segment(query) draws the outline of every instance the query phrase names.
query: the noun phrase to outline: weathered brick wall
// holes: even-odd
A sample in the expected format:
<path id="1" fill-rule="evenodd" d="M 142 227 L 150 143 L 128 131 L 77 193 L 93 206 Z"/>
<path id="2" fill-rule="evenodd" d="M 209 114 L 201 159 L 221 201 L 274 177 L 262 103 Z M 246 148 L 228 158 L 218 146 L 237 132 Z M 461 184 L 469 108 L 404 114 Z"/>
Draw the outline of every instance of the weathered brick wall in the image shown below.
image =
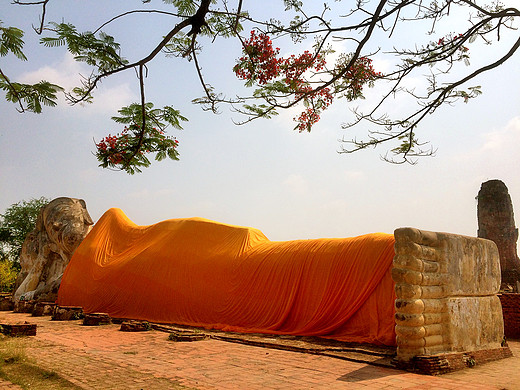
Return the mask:
<path id="1" fill-rule="evenodd" d="M 499 295 L 502 306 L 504 321 L 504 333 L 507 338 L 520 339 L 520 293 L 504 293 Z"/>

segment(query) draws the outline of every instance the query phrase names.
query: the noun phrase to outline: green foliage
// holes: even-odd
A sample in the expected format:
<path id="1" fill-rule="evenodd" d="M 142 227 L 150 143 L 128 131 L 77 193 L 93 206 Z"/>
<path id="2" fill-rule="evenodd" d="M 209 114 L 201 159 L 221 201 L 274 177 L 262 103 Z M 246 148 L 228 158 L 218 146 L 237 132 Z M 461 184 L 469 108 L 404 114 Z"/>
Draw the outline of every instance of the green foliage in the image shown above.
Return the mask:
<path id="1" fill-rule="evenodd" d="M 414 2 L 382 2 L 374 9 L 378 2 L 359 1 L 339 6 L 330 1 L 317 8 L 300 0 L 282 0 L 286 12 L 267 21 L 257 20 L 242 8 L 246 3 L 211 0 L 163 0 L 173 11 L 133 9 L 135 5 L 129 5 L 130 10 L 108 20 L 102 27 L 126 15 L 146 12 L 166 14 L 176 18 L 164 39 L 150 43 L 151 53 L 131 63 L 122 57 L 119 43 L 111 36 L 99 30 L 80 32 L 70 23 L 48 23 L 45 19 L 45 1 L 23 2 L 23 5 L 42 5 L 41 28 L 34 30 L 39 34 L 45 32 L 51 34 L 40 39 L 40 43 L 47 47 L 65 46 L 77 61 L 86 63 L 93 68 L 89 76 L 83 78 L 81 84 L 65 94 L 71 104 L 92 102 L 92 93 L 102 80 L 119 72 L 130 70 L 138 71 L 137 79 L 142 98 L 141 103 L 123 107 L 115 121 L 127 125 L 120 135 L 105 137 L 97 146 L 96 155 L 103 168 L 116 168 L 132 174 L 151 164 L 146 154 L 155 153 L 155 160 L 178 159 L 177 140 L 164 135 L 165 126 L 181 128 L 180 123 L 187 119 L 169 105 L 159 110 L 145 102 L 144 86 L 149 64 L 159 53 L 191 60 L 202 50 L 202 43 L 235 36 L 244 53 L 234 68 L 236 75 L 245 82 L 245 87 L 255 87 L 252 95 L 229 98 L 215 92 L 202 73 L 203 66 L 195 63 L 204 95 L 192 101 L 217 114 L 220 102 L 233 105 L 237 112 L 246 115 L 245 123 L 257 118 L 269 118 L 282 109 L 289 109 L 301 103 L 305 110 L 293 119 L 299 124 L 294 129 L 309 131 L 320 119 L 320 114 L 338 97 L 350 102 L 363 97 L 363 87 L 371 87 L 380 80 L 385 80 L 389 89 L 368 113 L 354 108 L 356 118 L 342 128 L 349 128 L 365 121 L 382 130 L 370 130 L 366 141 L 344 141 L 354 146 L 342 151 L 348 153 L 394 140 L 398 145 L 390 152 L 403 156 L 404 160 L 419 147 L 414 132 L 420 122 L 439 107 L 460 100 L 466 102 L 482 93 L 480 88 L 463 86 L 483 72 L 490 71 L 511 58 L 520 45 L 515 43 L 504 56 L 479 68 L 456 81 L 445 78 L 459 62 L 470 66 L 470 45 L 479 38 L 487 44 L 499 41 L 504 31 L 517 29 L 512 18 L 520 16 L 520 10 L 496 0 L 490 0 L 488 5 L 474 1 L 434 0 L 424 7 Z M 57 105 L 57 93 L 63 91 L 60 86 L 44 81 L 31 85 L 12 81 L 0 68 L 0 90 L 5 92 L 6 100 L 19 105 L 19 111 L 41 112 L 43 107 Z M 439 30 L 440 35 L 426 42 L 413 35 L 404 49 L 366 43 L 377 39 L 377 30 L 394 32 L 412 21 L 418 27 L 432 23 L 424 32 L 430 36 L 437 34 L 437 22 L 468 6 L 470 25 L 454 24 L 455 32 Z M 11 55 L 22 61 L 28 60 L 23 51 L 25 33 L 16 27 L 4 27 L 0 20 L 0 57 Z M 297 52 L 286 58 L 277 58 L 280 48 L 273 49 L 271 40 L 242 37 L 243 27 L 244 22 L 258 37 L 270 35 L 274 39 L 289 37 L 302 47 L 311 39 L 315 40 L 312 51 Z M 418 104 L 401 117 L 390 119 L 384 111 L 390 98 L 402 95 L 413 96 Z M 372 60 L 375 56 L 394 55 L 402 61 L 394 69 L 382 74 L 373 69 Z M 407 89 L 405 81 L 417 72 L 421 72 L 429 83 L 425 91 Z M 348 42 L 349 51 L 332 56 L 331 43 L 334 39 Z M 418 151 L 416 155 L 432 155 L 428 152 Z M 399 15 L 390 27 L 392 16 Z M 376 52 L 366 51 L 377 46 Z M 140 0 L 145 5 L 152 0 Z M 425 76 L 422 67 L 428 68 Z"/>
<path id="2" fill-rule="evenodd" d="M 274 108 L 265 104 L 245 104 L 244 103 L 243 108 L 249 112 L 262 117 L 265 118 L 270 119 L 274 116 L 278 115 Z"/>
<path id="3" fill-rule="evenodd" d="M 21 111 L 28 110 L 37 113 L 41 113 L 43 105 L 51 107 L 56 106 L 57 102 L 57 93 L 64 90 L 59 86 L 46 81 L 41 81 L 35 84 L 29 84 L 13 82 L 0 70 L 0 89 L 5 91 L 6 100 L 11 102 L 20 104 Z M 12 27 L 3 27 L 0 20 L 0 56 L 4 57 L 10 53 L 14 54 L 17 58 L 23 61 L 28 60 L 23 51 L 24 40 L 23 40 L 24 32 L 18 28 Z"/>
<path id="4" fill-rule="evenodd" d="M 185 16 L 190 16 L 194 14 L 197 10 L 197 6 L 198 7 L 197 3 L 192 0 L 163 0 L 163 2 L 167 4 L 171 4 L 177 8 L 179 14 Z"/>
<path id="5" fill-rule="evenodd" d="M 0 292 L 10 292 L 12 291 L 17 277 L 18 271 L 12 262 L 4 260 L 0 260 Z"/>
<path id="6" fill-rule="evenodd" d="M 225 38 L 236 36 L 236 33 L 243 31 L 243 26 L 239 23 L 237 23 L 237 19 L 236 15 L 230 15 L 214 14 L 206 17 L 206 22 L 209 27 L 210 33 L 217 34 Z M 242 12 L 239 17 L 247 17 L 248 13 Z"/>
<path id="7" fill-rule="evenodd" d="M 189 120 L 181 115 L 179 111 L 170 106 L 166 106 L 161 109 L 154 107 L 152 103 L 146 103 L 144 108 L 145 116 L 145 127 L 142 131 L 143 115 L 143 106 L 136 102 L 118 111 L 120 116 L 111 117 L 115 122 L 126 125 L 123 131 L 115 136 L 109 135 L 96 144 L 97 148 L 96 156 L 102 168 L 115 168 L 131 174 L 141 172 L 140 168 L 150 166 L 151 162 L 145 155 L 155 153 L 155 160 L 160 161 L 166 158 L 178 161 L 179 155 L 177 150 L 178 142 L 174 137 L 165 135 L 165 129 L 169 126 L 178 129 L 182 129 L 181 122 Z"/>
<path id="8" fill-rule="evenodd" d="M 19 267 L 19 258 L 22 246 L 27 234 L 35 228 L 36 222 L 40 209 L 50 201 L 44 197 L 37 199 L 32 199 L 28 201 L 23 200 L 10 206 L 3 214 L 0 214 L 0 259 L 9 261 L 13 263 L 15 267 Z"/>
<path id="9" fill-rule="evenodd" d="M 163 50 L 167 56 L 182 57 L 186 57 L 191 60 L 191 54 L 190 50 L 192 43 L 192 38 L 181 32 L 176 35 L 176 36 L 172 37 L 168 43 L 165 46 Z"/>
<path id="10" fill-rule="evenodd" d="M 24 33 L 23 31 L 17 28 L 13 27 L 2 27 L 2 23 L 0 20 L 0 56 L 4 57 L 11 51 L 15 56 L 21 60 L 25 61 L 27 58 L 22 51 L 24 43 L 23 39 Z"/>
<path id="11" fill-rule="evenodd" d="M 98 38 L 90 31 L 79 33 L 73 25 L 68 23 L 50 23 L 55 28 L 51 29 L 56 33 L 56 37 L 42 37 L 41 42 L 48 47 L 54 47 L 66 45 L 70 53 L 73 54 L 76 61 L 85 62 L 89 65 L 97 67 L 100 73 L 108 72 L 128 63 L 126 59 L 122 58 L 119 51 L 120 47 L 119 43 L 115 42 L 114 38 L 107 34 L 100 32 Z"/>
<path id="12" fill-rule="evenodd" d="M 47 81 L 41 81 L 35 84 L 28 84 L 12 82 L 4 75 L 0 73 L 0 89 L 5 91 L 6 97 L 5 95 L 6 100 L 15 103 L 21 103 L 24 108 L 35 113 L 42 113 L 42 105 L 44 106 L 53 107 L 57 105 L 57 93 L 63 91 L 63 88 Z"/>

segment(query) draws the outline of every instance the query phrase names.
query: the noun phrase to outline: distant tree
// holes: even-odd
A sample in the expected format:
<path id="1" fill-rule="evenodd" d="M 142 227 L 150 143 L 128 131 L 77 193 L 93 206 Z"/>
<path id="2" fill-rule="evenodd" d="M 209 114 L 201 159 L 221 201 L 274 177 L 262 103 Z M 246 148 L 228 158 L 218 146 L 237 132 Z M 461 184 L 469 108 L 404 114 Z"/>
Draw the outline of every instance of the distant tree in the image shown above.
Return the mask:
<path id="1" fill-rule="evenodd" d="M 0 292 L 11 292 L 15 284 L 18 272 L 11 262 L 6 260 L 0 260 Z"/>
<path id="2" fill-rule="evenodd" d="M 49 199 L 42 197 L 38 199 L 32 199 L 28 201 L 23 200 L 7 208 L 3 214 L 0 214 L 0 261 L 8 261 L 12 263 L 15 268 L 19 269 L 20 265 L 19 260 L 21 249 L 27 235 L 35 228 L 36 222 L 40 209 L 48 203 Z"/>
<path id="3" fill-rule="evenodd" d="M 394 162 L 415 162 L 414 157 L 434 154 L 433 148 L 424 148 L 417 136 L 418 125 L 441 106 L 459 101 L 467 102 L 481 93 L 479 85 L 467 85 L 482 74 L 495 69 L 515 55 L 520 45 L 518 26 L 513 18 L 520 16 L 516 0 L 481 0 L 358 0 L 346 3 L 326 1 L 318 12 L 315 1 L 283 0 L 286 13 L 274 15 L 267 21 L 257 19 L 245 9 L 243 1 L 198 0 L 162 0 L 170 9 L 149 9 L 150 0 L 141 0 L 146 9 L 135 9 L 129 0 L 129 11 L 112 17 L 92 31 L 80 32 L 70 23 L 46 23 L 46 9 L 53 4 L 51 0 L 32 1 L 12 0 L 15 5 L 38 5 L 42 7 L 40 24 L 33 29 L 42 36 L 41 44 L 49 47 L 66 46 L 75 59 L 91 66 L 93 72 L 82 81 L 82 85 L 65 94 L 71 104 L 91 101 L 93 92 L 102 80 L 124 71 L 135 71 L 140 91 L 140 101 L 121 109 L 115 121 L 125 125 L 123 130 L 96 143 L 96 154 L 101 166 L 133 173 L 151 164 L 147 156 L 154 152 L 156 161 L 165 158 L 178 159 L 176 139 L 164 133 L 167 126 L 179 127 L 186 118 L 171 106 L 156 108 L 147 101 L 144 88 L 148 64 L 160 53 L 193 61 L 203 96 L 193 101 L 216 113 L 220 103 L 229 104 L 245 117 L 242 124 L 258 118 L 270 118 L 284 109 L 303 106 L 303 110 L 295 118 L 297 131 L 310 131 L 327 107 L 341 99 L 347 102 L 363 98 L 364 87 L 380 86 L 381 96 L 367 112 L 351 107 L 356 119 L 342 126 L 347 129 L 364 122 L 372 126 L 366 139 L 347 139 L 343 152 L 348 153 L 385 143 L 392 145 L 385 159 Z M 218 92 L 205 80 L 198 57 L 204 37 L 211 42 L 220 38 L 236 38 L 237 63 L 233 70 L 254 91 L 229 98 Z M 115 38 L 101 31 L 106 25 L 132 14 L 140 14 L 144 18 L 153 15 L 172 18 L 171 29 L 160 42 L 141 42 L 150 46 L 149 54 L 142 58 L 127 60 Z M 5 91 L 6 99 L 17 104 L 20 111 L 41 112 L 43 105 L 54 106 L 62 87 L 45 81 L 32 85 L 15 82 L 0 70 L 0 88 Z M 0 56 L 11 54 L 24 61 L 22 29 L 0 26 Z M 503 54 L 481 55 L 483 63 L 476 67 L 470 65 L 470 46 L 478 42 L 503 48 Z M 296 54 L 284 58 L 279 56 L 280 49 L 272 46 L 274 39 L 285 44 L 284 37 L 290 37 L 296 45 Z M 387 114 L 393 99 L 404 99 L 408 111 L 395 118 Z M 374 68 L 374 58 L 394 64 L 392 69 L 383 73 Z M 336 41 L 342 42 L 345 52 L 335 53 Z M 394 37 L 404 31 L 409 39 L 396 41 Z M 410 86 L 409 80 L 423 80 L 422 84 Z"/>

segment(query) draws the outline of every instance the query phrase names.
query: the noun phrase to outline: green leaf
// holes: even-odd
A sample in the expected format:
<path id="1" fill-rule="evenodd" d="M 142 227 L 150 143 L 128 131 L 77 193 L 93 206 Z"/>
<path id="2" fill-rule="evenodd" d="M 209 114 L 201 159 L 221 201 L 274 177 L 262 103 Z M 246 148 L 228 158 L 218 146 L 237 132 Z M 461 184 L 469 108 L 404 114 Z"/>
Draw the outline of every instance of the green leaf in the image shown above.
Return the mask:
<path id="1" fill-rule="evenodd" d="M 7 78 L 0 75 L 0 89 L 4 90 L 6 94 L 6 100 L 15 103 L 20 103 L 26 106 L 27 110 L 37 113 L 41 113 L 42 109 L 42 105 L 52 107 L 57 106 L 57 93 L 63 91 L 63 88 L 59 86 L 46 81 L 41 81 L 35 84 L 26 84 L 9 81 Z"/>
<path id="2" fill-rule="evenodd" d="M 23 39 L 24 33 L 23 31 L 17 28 L 13 27 L 2 27 L 2 24 L 0 20 L 0 56 L 6 56 L 10 52 L 14 54 L 18 58 L 24 61 L 28 59 L 24 54 L 22 50 L 24 43 Z"/>
<path id="3" fill-rule="evenodd" d="M 55 36 L 41 38 L 40 42 L 47 47 L 56 47 L 66 45 L 70 53 L 73 54 L 76 61 L 85 62 L 89 65 L 96 67 L 100 73 L 105 73 L 119 68 L 129 62 L 119 54 L 120 47 L 119 43 L 115 42 L 113 37 L 103 32 L 99 32 L 99 37 L 97 37 L 90 31 L 79 33 L 74 25 L 66 23 L 51 23 Z"/>
<path id="4" fill-rule="evenodd" d="M 178 13 L 185 16 L 190 16 L 196 12 L 197 10 L 198 4 L 195 2 L 191 0 L 163 0 L 164 3 L 174 5 L 177 9 Z"/>

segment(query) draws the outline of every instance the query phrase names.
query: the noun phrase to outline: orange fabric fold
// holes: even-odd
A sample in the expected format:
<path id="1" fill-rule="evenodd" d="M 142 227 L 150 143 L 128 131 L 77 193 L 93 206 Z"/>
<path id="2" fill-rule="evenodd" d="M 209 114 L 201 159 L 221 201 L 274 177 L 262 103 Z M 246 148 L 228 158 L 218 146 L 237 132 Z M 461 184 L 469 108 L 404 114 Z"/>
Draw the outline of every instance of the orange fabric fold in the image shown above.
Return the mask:
<path id="1" fill-rule="evenodd" d="M 113 317 L 139 319 L 162 323 L 171 323 L 232 331 L 328 337 L 343 341 L 395 345 L 394 316 L 395 291 L 391 276 L 394 235 L 378 233 L 349 238 L 300 240 L 283 242 L 271 242 L 257 229 L 222 224 L 200 218 L 174 219 L 147 226 L 138 226 L 128 219 L 120 209 L 110 209 L 101 218 L 75 252 L 64 274 L 59 292 L 58 304 L 83 306 L 85 312 L 105 312 Z"/>

